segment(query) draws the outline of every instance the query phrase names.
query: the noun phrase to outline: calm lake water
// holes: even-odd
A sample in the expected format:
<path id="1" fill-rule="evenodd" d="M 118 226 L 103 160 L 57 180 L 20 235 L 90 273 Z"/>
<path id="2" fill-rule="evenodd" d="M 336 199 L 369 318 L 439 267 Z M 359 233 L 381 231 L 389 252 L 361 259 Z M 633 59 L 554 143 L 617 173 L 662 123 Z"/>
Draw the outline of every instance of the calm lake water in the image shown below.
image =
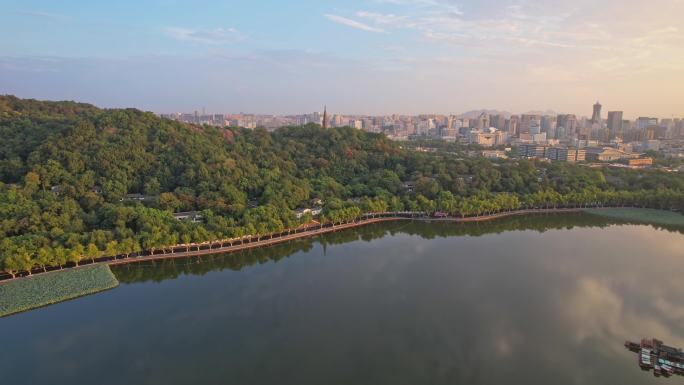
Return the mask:
<path id="1" fill-rule="evenodd" d="M 240 254 L 115 268 L 122 285 L 111 291 L 0 319 L 0 379 L 2 384 L 298 384 L 622 384 L 681 383 L 681 378 L 657 379 L 637 368 L 636 355 L 622 348 L 623 340 L 655 337 L 684 348 L 684 236 L 681 230 L 626 224 L 582 214 L 517 218 L 484 224 L 391 223 L 363 228 Z"/>

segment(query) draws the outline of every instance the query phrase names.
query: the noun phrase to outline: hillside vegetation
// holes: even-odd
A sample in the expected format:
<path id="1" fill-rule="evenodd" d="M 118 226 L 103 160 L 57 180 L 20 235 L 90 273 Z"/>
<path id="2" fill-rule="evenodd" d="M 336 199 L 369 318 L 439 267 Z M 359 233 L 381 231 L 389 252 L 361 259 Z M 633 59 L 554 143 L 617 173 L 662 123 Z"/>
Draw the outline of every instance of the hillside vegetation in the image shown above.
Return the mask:
<path id="1" fill-rule="evenodd" d="M 443 211 L 462 216 L 519 208 L 604 204 L 629 204 L 660 208 L 682 208 L 683 176 L 652 171 L 639 172 L 628 170 L 603 171 L 579 165 L 538 163 L 529 160 L 492 162 L 482 158 L 468 158 L 462 154 L 422 153 L 406 149 L 382 136 L 350 128 L 288 127 L 275 130 L 203 127 L 174 122 L 134 109 L 100 109 L 90 105 L 71 102 L 45 102 L 0 95 L 0 268 L 13 274 L 20 270 L 73 263 L 106 255 L 125 254 L 177 244 L 268 233 L 295 226 L 311 217 L 295 218 L 294 209 L 314 206 L 319 199 L 324 205 L 322 220 L 346 220 L 364 211 L 404 210 Z M 174 219 L 172 212 L 200 210 L 204 219 L 196 223 Z M 148 197 L 144 202 L 127 199 L 126 194 L 138 193 Z M 407 190 L 402 182 L 412 182 L 416 187 Z"/>

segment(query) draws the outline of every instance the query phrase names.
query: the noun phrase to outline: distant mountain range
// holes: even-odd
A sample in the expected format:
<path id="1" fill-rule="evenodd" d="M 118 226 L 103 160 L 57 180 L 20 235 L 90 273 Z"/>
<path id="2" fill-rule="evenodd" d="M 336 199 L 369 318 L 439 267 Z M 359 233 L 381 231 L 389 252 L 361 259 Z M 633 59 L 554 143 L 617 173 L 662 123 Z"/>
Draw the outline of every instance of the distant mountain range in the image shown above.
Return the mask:
<path id="1" fill-rule="evenodd" d="M 483 113 L 490 115 L 503 115 L 507 118 L 514 114 L 507 111 L 503 111 L 486 109 L 482 109 L 478 110 L 473 110 L 465 112 L 459 115 L 459 118 L 470 119 L 475 119 L 479 117 Z M 522 113 L 524 114 L 531 114 L 540 115 L 555 116 L 560 114 L 552 110 L 547 110 L 545 111 L 530 111 Z"/>
<path id="2" fill-rule="evenodd" d="M 465 112 L 459 115 L 459 118 L 470 119 L 475 119 L 479 117 L 482 113 L 485 113 L 489 115 L 493 115 L 502 114 L 507 118 L 514 114 L 506 111 L 491 110 L 487 109 L 480 109 L 478 110 L 473 110 Z"/>
<path id="3" fill-rule="evenodd" d="M 559 113 L 553 110 L 539 111 L 540 110 L 536 111 L 530 111 L 523 113 L 526 114 L 532 114 L 546 116 L 556 116 L 563 113 Z"/>

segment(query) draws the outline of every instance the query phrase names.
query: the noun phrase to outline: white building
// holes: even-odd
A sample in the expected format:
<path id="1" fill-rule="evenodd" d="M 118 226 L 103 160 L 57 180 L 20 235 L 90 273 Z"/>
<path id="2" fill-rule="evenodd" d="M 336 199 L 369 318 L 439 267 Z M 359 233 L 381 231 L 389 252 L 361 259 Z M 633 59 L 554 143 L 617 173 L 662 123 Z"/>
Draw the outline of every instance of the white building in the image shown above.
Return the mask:
<path id="1" fill-rule="evenodd" d="M 489 128 L 488 130 L 482 131 L 471 131 L 469 135 L 468 142 L 471 144 L 476 144 L 480 145 L 484 147 L 490 147 L 502 145 L 506 144 L 507 136 L 505 132 L 499 131 L 494 128 Z"/>

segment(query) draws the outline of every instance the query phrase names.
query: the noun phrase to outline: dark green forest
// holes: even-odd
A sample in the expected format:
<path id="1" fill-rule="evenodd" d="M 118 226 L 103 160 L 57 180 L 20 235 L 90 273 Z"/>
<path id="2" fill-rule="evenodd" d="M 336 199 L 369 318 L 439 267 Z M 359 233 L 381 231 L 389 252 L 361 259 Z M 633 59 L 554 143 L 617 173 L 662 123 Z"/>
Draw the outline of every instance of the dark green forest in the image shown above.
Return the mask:
<path id="1" fill-rule="evenodd" d="M 452 215 L 468 216 L 527 207 L 565 207 L 602 204 L 634 205 L 668 209 L 684 208 L 684 177 L 680 174 L 646 170 L 596 169 L 581 165 L 523 160 L 491 161 L 481 158 L 469 158 L 452 145 L 449 152 L 424 153 L 413 151 L 380 135 L 350 128 L 286 127 L 270 132 L 263 129 L 220 128 L 179 123 L 134 109 L 102 109 L 82 103 L 26 100 L 0 95 L 0 268 L 15 275 L 16 271 L 75 263 L 105 255 L 126 254 L 174 245 L 263 234 L 294 227 L 311 220 L 310 213 L 298 219 L 294 210 L 322 204 L 321 222 L 352 220 L 363 212 L 402 211 L 447 212 Z M 200 211 L 203 219 L 197 222 L 175 220 L 173 212 Z M 127 194 L 139 194 L 144 200 L 133 199 Z"/>

